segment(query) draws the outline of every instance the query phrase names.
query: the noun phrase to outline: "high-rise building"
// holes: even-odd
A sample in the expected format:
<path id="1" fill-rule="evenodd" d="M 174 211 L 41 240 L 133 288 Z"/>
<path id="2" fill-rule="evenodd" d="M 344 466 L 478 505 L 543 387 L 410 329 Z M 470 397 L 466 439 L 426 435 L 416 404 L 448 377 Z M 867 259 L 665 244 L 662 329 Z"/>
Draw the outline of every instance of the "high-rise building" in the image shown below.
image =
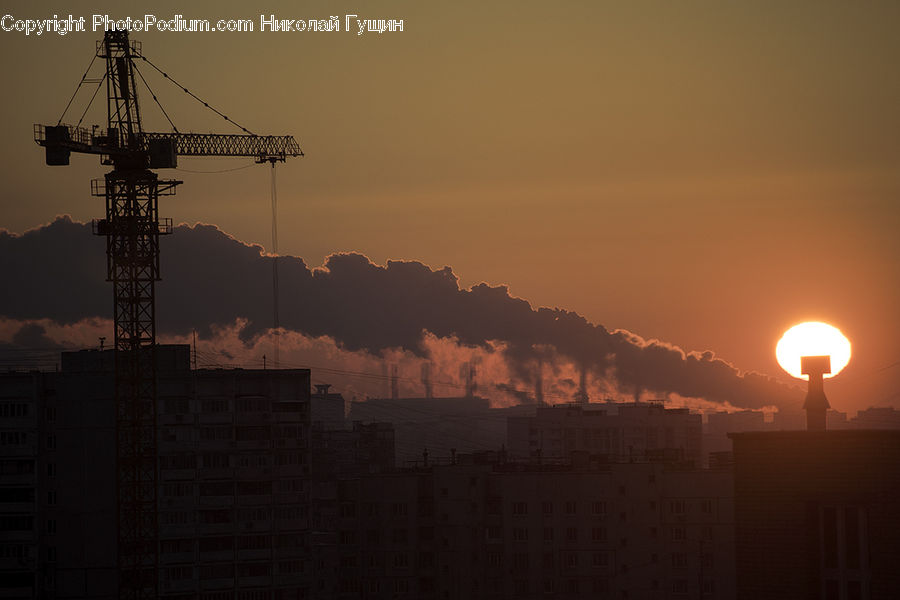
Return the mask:
<path id="1" fill-rule="evenodd" d="M 830 431 L 788 431 L 731 433 L 734 446 L 737 599 L 765 599 L 875 600 L 900 598 L 900 486 L 900 430 L 846 430 Z"/>
<path id="2" fill-rule="evenodd" d="M 351 599 L 445 599 L 644 598 L 649 599 L 728 598 L 734 596 L 732 478 L 730 470 L 703 470 L 659 463 L 601 463 L 576 454 L 575 461 L 552 464 L 508 462 L 494 452 L 484 456 L 456 455 L 456 459 L 380 475 L 364 476 L 339 482 L 332 555 L 316 572 L 313 593 L 322 598 Z"/>
<path id="3" fill-rule="evenodd" d="M 510 417 L 508 421 L 507 445 L 511 457 L 522 458 L 540 456 L 546 458 L 568 457 L 571 452 L 578 451 L 605 456 L 612 461 L 645 460 L 652 456 L 666 453 L 684 460 L 693 460 L 699 465 L 702 461 L 702 417 L 686 408 L 669 409 L 658 403 L 592 404 L 564 404 L 546 407 L 537 407 L 534 416 Z"/>
<path id="4" fill-rule="evenodd" d="M 159 597 L 247 600 L 306 597 L 309 575 L 310 379 L 308 370 L 190 369 L 188 346 L 158 347 L 158 451 Z M 0 514 L 0 597 L 114 598 L 117 592 L 116 548 L 115 425 L 112 351 L 86 351 L 62 354 L 62 371 L 0 375 L 0 404 L 16 416 L 6 417 L 0 407 Z"/>

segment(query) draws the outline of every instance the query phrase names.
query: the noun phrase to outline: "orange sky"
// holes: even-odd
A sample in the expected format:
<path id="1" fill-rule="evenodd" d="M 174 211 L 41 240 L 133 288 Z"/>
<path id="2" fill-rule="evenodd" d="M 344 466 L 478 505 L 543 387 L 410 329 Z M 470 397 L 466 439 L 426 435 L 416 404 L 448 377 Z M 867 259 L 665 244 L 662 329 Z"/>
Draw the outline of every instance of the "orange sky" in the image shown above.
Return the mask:
<path id="1" fill-rule="evenodd" d="M 381 35 L 284 33 L 221 34 L 153 33 L 138 35 L 147 56 L 235 120 L 260 133 L 296 134 L 308 156 L 279 168 L 280 249 L 318 265 L 330 251 L 359 250 L 380 263 L 389 258 L 414 258 L 436 267 L 451 265 L 464 284 L 503 283 L 533 304 L 566 307 L 610 328 L 624 328 L 692 350 L 710 349 L 739 367 L 781 376 L 773 350 L 781 331 L 803 319 L 826 320 L 841 328 L 854 344 L 854 359 L 842 376 L 828 383 L 833 406 L 843 410 L 900 402 L 900 367 L 878 370 L 900 360 L 900 79 L 895 66 L 900 53 L 900 4 L 893 2 L 846 3 L 590 2 L 316 2 L 270 4 L 258 9 L 236 2 L 135 4 L 99 2 L 87 9 L 38 8 L 22 3 L 6 10 L 18 18 L 43 18 L 61 13 L 202 18 L 317 18 L 354 13 L 373 18 L 403 18 L 405 32 Z M 32 37 L 0 31 L 4 84 L 0 105 L 6 139 L 0 148 L 5 190 L 0 200 L 0 226 L 19 232 L 66 212 L 83 221 L 102 215 L 102 202 L 89 196 L 89 179 L 104 173 L 95 157 L 73 157 L 72 167 L 50 169 L 31 139 L 32 122 L 55 122 L 89 61 L 98 32 Z M 212 176 L 173 171 L 185 184 L 160 210 L 178 222 L 211 221 L 242 240 L 269 243 L 268 172 L 260 166 Z M 148 70 L 145 74 L 181 130 L 230 131 Z M 243 166 L 248 161 L 181 160 L 183 169 L 212 170 Z M 144 95 L 146 127 L 163 129 L 162 116 Z M 81 95 L 67 120 L 77 120 L 88 96 Z M 101 122 L 106 114 L 96 109 L 85 122 Z"/>

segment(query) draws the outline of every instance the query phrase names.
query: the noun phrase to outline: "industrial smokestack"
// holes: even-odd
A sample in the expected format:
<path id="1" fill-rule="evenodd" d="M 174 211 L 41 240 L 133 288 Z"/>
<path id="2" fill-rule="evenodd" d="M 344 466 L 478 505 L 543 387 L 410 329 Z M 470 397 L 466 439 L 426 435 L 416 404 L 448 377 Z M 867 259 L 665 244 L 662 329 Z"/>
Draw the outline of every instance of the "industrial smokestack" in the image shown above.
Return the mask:
<path id="1" fill-rule="evenodd" d="M 391 399 L 396 401 L 399 397 L 399 387 L 398 376 L 399 369 L 397 364 L 391 364 L 391 377 L 390 381 L 391 389 Z"/>
<path id="2" fill-rule="evenodd" d="M 477 370 L 474 362 L 465 362 L 460 367 L 460 376 L 464 379 L 465 397 L 470 398 L 474 397 L 474 394 L 477 388 L 476 378 Z"/>
<path id="3" fill-rule="evenodd" d="M 421 379 L 424 389 L 425 398 L 430 399 L 433 397 L 433 391 L 431 379 L 431 362 L 424 362 L 421 367 Z"/>
<path id="4" fill-rule="evenodd" d="M 589 396 L 587 390 L 587 367 L 583 364 L 580 375 L 580 380 L 578 396 L 577 401 L 581 404 L 588 404 L 590 401 Z"/>

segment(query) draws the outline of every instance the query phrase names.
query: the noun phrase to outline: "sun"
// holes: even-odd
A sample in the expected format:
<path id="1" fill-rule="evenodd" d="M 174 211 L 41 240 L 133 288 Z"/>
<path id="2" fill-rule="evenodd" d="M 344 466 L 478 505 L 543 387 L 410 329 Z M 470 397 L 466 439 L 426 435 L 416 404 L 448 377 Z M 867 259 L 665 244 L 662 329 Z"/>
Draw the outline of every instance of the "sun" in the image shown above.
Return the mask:
<path id="1" fill-rule="evenodd" d="M 827 378 L 835 376 L 848 364 L 851 356 L 851 346 L 849 341 L 839 329 L 822 322 L 806 322 L 794 326 L 785 332 L 776 347 L 776 357 L 781 367 L 793 377 L 808 380 L 808 375 L 801 374 L 801 356 L 830 356 L 831 362 L 831 373 L 823 375 Z"/>

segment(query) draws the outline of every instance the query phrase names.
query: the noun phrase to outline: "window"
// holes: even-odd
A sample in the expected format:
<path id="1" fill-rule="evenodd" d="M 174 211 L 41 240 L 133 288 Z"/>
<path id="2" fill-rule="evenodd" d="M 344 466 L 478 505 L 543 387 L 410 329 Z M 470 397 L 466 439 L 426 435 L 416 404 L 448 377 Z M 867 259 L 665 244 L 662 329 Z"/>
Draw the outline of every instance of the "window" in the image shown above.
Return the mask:
<path id="1" fill-rule="evenodd" d="M 569 527 L 566 531 L 566 540 L 569 542 L 576 542 L 578 538 L 578 529 L 575 527 Z"/>
<path id="2" fill-rule="evenodd" d="M 220 564 L 204 565 L 200 566 L 200 579 L 232 579 L 234 575 L 234 565 L 231 563 L 226 563 L 224 564 Z M 172 567 L 175 568 L 184 568 L 189 569 L 192 567 Z"/>
<path id="3" fill-rule="evenodd" d="M 194 539 L 183 538 L 177 539 L 160 540 L 160 552 L 163 554 L 167 554 L 188 553 L 193 552 L 194 546 Z"/>
<path id="4" fill-rule="evenodd" d="M 519 542 L 523 542 L 528 540 L 528 529 L 526 528 L 518 527 L 513 529 L 513 540 Z"/>
<path id="5" fill-rule="evenodd" d="M 677 500 L 670 500 L 670 513 L 677 515 L 681 515 L 685 514 L 685 503 L 683 499 Z"/>
<path id="6" fill-rule="evenodd" d="M 513 502 L 512 507 L 512 514 L 518 516 L 527 515 L 527 503 L 519 501 L 520 502 Z"/>
<path id="7" fill-rule="evenodd" d="M 233 439 L 233 428 L 229 425 L 224 425 L 220 426 L 212 426 L 202 427 L 200 430 L 200 439 L 203 441 L 229 441 Z"/>
<path id="8" fill-rule="evenodd" d="M 554 503 L 546 501 L 542 503 L 542 513 L 545 515 L 551 515 L 553 512 L 553 504 Z"/>
<path id="9" fill-rule="evenodd" d="M 607 509 L 606 502 L 602 501 L 593 501 L 591 507 L 591 511 L 593 515 L 597 516 L 601 516 L 607 514 Z"/>
<path id="10" fill-rule="evenodd" d="M 522 572 L 523 571 L 528 571 L 529 567 L 529 555 L 526 553 L 515 553 L 513 556 L 513 566 L 514 570 Z"/>
<path id="11" fill-rule="evenodd" d="M 228 468 L 230 465 L 229 455 L 225 453 L 206 453 L 201 455 L 202 461 L 202 468 Z M 160 460 L 162 468 L 174 468 L 163 466 L 163 456 Z M 193 468 L 193 464 L 191 466 L 185 468 Z"/>
<path id="12" fill-rule="evenodd" d="M 577 503 L 574 501 L 567 501 L 565 505 L 565 511 L 566 515 L 575 515 L 577 512 Z"/>
<path id="13" fill-rule="evenodd" d="M 239 550 L 262 550 L 269 549 L 272 544 L 272 538 L 268 535 L 250 535 L 246 536 L 241 536 L 237 538 L 237 546 Z"/>
<path id="14" fill-rule="evenodd" d="M 407 543 L 408 539 L 407 528 L 394 528 L 392 534 L 392 542 L 396 544 L 403 544 Z"/>
<path id="15" fill-rule="evenodd" d="M 199 483 L 199 492 L 201 497 L 234 496 L 234 483 L 231 481 L 210 481 Z M 164 496 L 177 494 L 171 494 L 167 491 L 170 487 L 175 488 L 182 488 L 191 484 L 188 482 L 174 482 L 170 484 L 164 484 L 163 491 Z M 187 489 L 177 495 L 187 495 Z"/>
<path id="16" fill-rule="evenodd" d="M 167 568 L 167 576 L 170 581 L 175 581 L 191 579 L 193 576 L 193 568 L 189 566 L 175 566 Z"/>
<path id="17" fill-rule="evenodd" d="M 597 568 L 602 568 L 608 566 L 608 555 L 604 552 L 593 552 L 592 555 L 592 567 Z"/>
<path id="18" fill-rule="evenodd" d="M 27 417 L 29 414 L 29 405 L 24 403 L 2 403 L 0 406 L 0 418 L 8 418 Z M 51 409 L 47 408 L 48 420 L 54 420 L 49 417 Z M 55 417 L 55 408 L 54 410 L 54 419 Z"/>
<path id="19" fill-rule="evenodd" d="M 713 501 L 710 499 L 705 499 L 701 501 L 700 506 L 701 512 L 705 514 L 711 514 L 713 511 Z"/>
<path id="20" fill-rule="evenodd" d="M 546 542 L 552 542 L 554 538 L 554 531 L 552 527 L 545 527 L 543 530 L 543 540 Z"/>
<path id="21" fill-rule="evenodd" d="M 205 524 L 225 524 L 233 522 L 233 515 L 231 509 L 207 509 L 199 511 L 200 523 Z"/>
<path id="22" fill-rule="evenodd" d="M 686 531 L 684 527 L 676 526 L 678 527 L 672 527 L 671 533 L 671 537 L 673 541 L 684 541 L 686 538 Z"/>
<path id="23" fill-rule="evenodd" d="M 591 537 L 593 543 L 602 543 L 606 541 L 607 536 L 605 527 L 592 527 Z"/>
<path id="24" fill-rule="evenodd" d="M 687 555 L 684 553 L 673 553 L 671 556 L 672 567 L 676 569 L 686 569 L 688 565 Z"/>

